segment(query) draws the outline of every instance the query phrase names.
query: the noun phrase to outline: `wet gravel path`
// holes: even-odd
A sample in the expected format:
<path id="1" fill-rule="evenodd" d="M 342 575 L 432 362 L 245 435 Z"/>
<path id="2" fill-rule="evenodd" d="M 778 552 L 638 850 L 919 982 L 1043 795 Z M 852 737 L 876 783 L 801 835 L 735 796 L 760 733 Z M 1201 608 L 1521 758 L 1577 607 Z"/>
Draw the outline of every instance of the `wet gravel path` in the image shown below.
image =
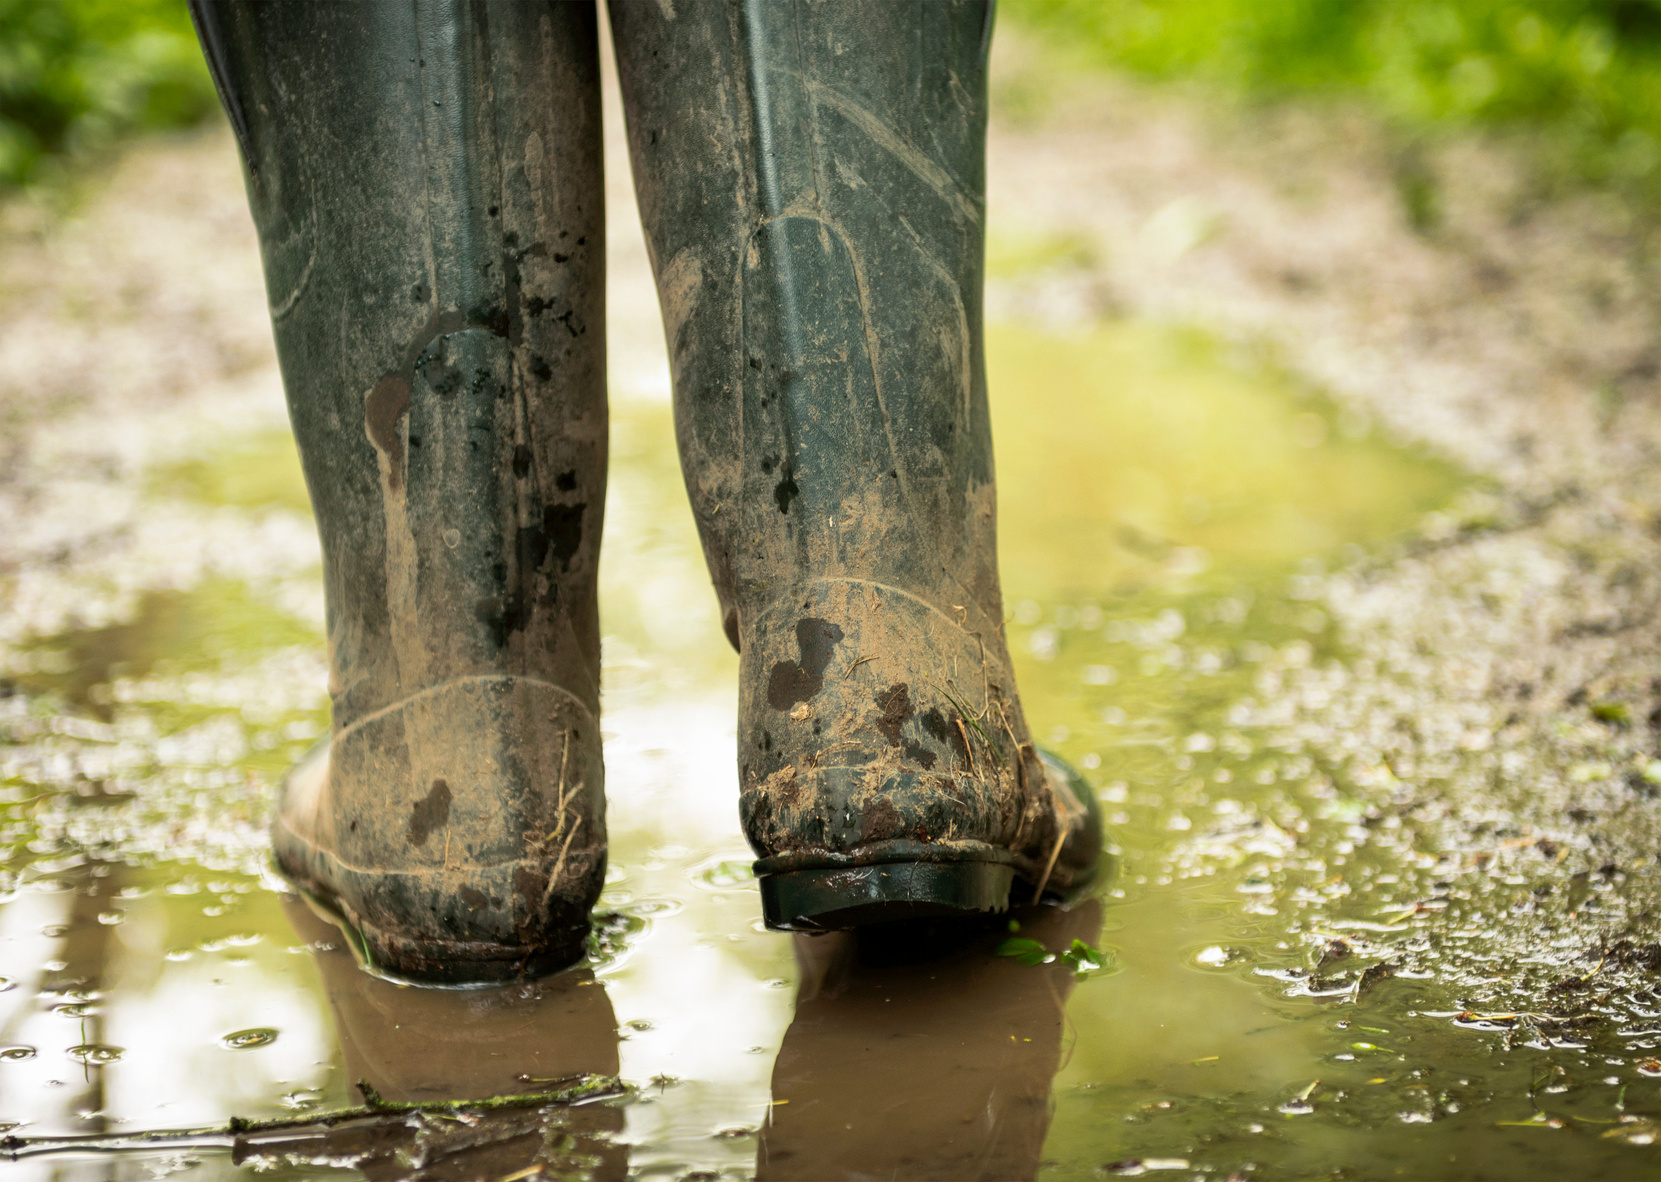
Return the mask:
<path id="1" fill-rule="evenodd" d="M 1293 649 L 1264 662 L 1255 688 L 1228 717 L 1362 801 L 1357 832 L 1396 851 L 1407 875 L 1394 894 L 1404 909 L 1464 915 L 1454 929 L 1498 936 L 1401 952 L 1395 968 L 1461 974 L 1489 1008 L 1560 1016 L 1641 1009 L 1655 1001 L 1658 816 L 1661 812 L 1661 478 L 1661 292 L 1623 210 L 1594 196 L 1534 201 L 1522 170 L 1498 147 L 1456 143 L 1439 151 L 1442 221 L 1428 234 L 1408 224 L 1388 143 L 1350 115 L 1210 113 L 1195 101 L 1095 81 L 993 131 L 993 234 L 1064 242 L 1055 266 L 992 285 L 991 310 L 1060 327 L 1104 315 L 1198 322 L 1336 397 L 1359 423 L 1423 445 L 1475 471 L 1484 483 L 1398 548 L 1335 571 L 1307 571 L 1296 593 L 1337 619 L 1350 659 L 1318 664 Z M 255 246 L 229 137 L 218 133 L 140 144 L 66 198 L 0 207 L 0 545 L 0 675 L 27 677 L 29 638 L 120 623 L 152 592 L 222 579 L 260 583 L 298 619 L 320 621 L 315 539 L 304 513 L 278 506 L 217 507 L 141 494 L 155 469 L 285 425 Z M 199 857 L 258 863 L 265 785 L 253 785 L 228 840 L 223 815 L 206 818 Z M 635 353 L 614 369 L 625 383 L 661 380 Z M 613 224 L 633 235 L 627 188 L 613 180 Z M 621 341 L 650 338 L 650 313 L 617 324 Z M 1021 87 L 1019 52 L 1007 56 L 1001 86 Z M 289 683 L 321 682 L 321 666 L 283 674 Z M 208 733 L 193 736 L 205 767 L 216 759 Z M 298 648 L 270 659 L 315 664 Z M 187 776 L 167 810 L 190 799 Z"/>
<path id="2" fill-rule="evenodd" d="M 1056 321 L 1106 312 L 1199 322 L 1327 391 L 1359 418 L 1462 463 L 1483 482 L 1398 549 L 1310 579 L 1299 592 L 1335 617 L 1352 657 L 1341 665 L 1271 667 L 1233 717 L 1273 734 L 1272 744 L 1312 757 L 1342 786 L 1370 803 L 1365 822 L 1426 853 L 1423 903 L 1468 908 L 1500 938 L 1478 952 L 1497 1005 L 1554 1011 L 1599 985 L 1526 965 L 1560 959 L 1577 942 L 1587 970 L 1644 961 L 1615 992 L 1648 991 L 1661 964 L 1655 914 L 1661 809 L 1661 383 L 1661 287 L 1641 230 L 1617 201 L 1594 193 L 1539 199 L 1517 154 L 1491 142 L 1450 142 L 1428 155 L 1441 216 L 1433 228 L 1415 229 L 1399 192 L 1400 151 L 1367 121 L 1340 111 L 1245 112 L 1092 79 L 1061 86 L 1020 124 L 995 128 L 991 153 L 993 216 L 1075 244 L 1050 274 L 995 289 L 990 303 Z M 1018 46 L 1001 79 L 1013 107 L 1034 91 Z"/>

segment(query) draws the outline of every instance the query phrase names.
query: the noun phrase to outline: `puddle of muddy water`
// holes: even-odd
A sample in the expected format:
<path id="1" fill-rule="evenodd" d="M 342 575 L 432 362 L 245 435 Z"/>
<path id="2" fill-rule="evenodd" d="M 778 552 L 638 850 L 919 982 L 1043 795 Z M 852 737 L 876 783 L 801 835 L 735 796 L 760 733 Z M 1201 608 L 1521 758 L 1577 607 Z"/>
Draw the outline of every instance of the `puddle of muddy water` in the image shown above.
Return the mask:
<path id="1" fill-rule="evenodd" d="M 1059 333 L 1009 321 L 989 331 L 1009 622 L 1031 720 L 1098 788 L 1119 862 L 1117 877 L 1075 908 L 1019 914 L 961 947 L 934 950 L 766 934 L 736 817 L 732 706 L 737 663 L 722 638 L 680 485 L 666 403 L 624 390 L 616 399 L 603 583 L 605 723 L 613 868 L 590 961 L 540 985 L 466 992 L 407 989 L 369 977 L 265 869 L 264 821 L 276 777 L 327 726 L 320 627 L 288 590 L 228 579 L 142 592 L 120 622 L 40 638 L 8 654 L 0 731 L 0 1126 L 19 1136 L 102 1134 L 314 1113 L 357 1102 L 358 1078 L 392 1101 L 551 1087 L 580 1071 L 622 1076 L 630 1095 L 573 1109 L 406 1121 L 104 1156 L 66 1151 L 5 1166 L 12 1178 L 281 1176 L 600 1177 L 1401 1177 L 1636 1176 L 1653 1168 L 1661 1121 L 1661 1000 L 1607 993 L 1593 969 L 1550 1015 L 1502 1007 L 1509 980 L 1562 969 L 1620 882 L 1597 874 L 1563 882 L 1540 843 L 1498 837 L 1482 855 L 1428 848 L 1378 804 L 1381 789 L 1285 740 L 1271 707 L 1296 674 L 1352 660 L 1319 599 L 1325 570 L 1386 552 L 1469 487 L 1447 464 L 1399 448 L 1262 362 L 1193 331 L 1143 323 L 1087 323 Z M 151 471 L 144 496 L 289 514 L 305 502 L 286 436 L 256 435 L 221 454 Z M 1575 898 L 1551 940 L 1517 941 L 1552 891 Z"/>

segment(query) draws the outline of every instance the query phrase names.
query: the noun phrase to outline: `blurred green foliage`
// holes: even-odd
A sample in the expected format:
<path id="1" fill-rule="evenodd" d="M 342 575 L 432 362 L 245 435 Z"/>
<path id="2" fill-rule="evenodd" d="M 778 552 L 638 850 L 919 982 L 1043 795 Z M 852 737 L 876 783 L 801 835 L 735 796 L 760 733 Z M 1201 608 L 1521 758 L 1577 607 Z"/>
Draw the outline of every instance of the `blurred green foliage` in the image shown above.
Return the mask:
<path id="1" fill-rule="evenodd" d="M 185 126 L 202 118 L 216 106 L 213 88 L 183 0 L 0 0 L 0 189 L 36 179 L 48 161 L 93 153 L 131 129 Z"/>
<path id="2" fill-rule="evenodd" d="M 1661 189 L 1661 0 L 1009 0 L 1000 15 L 1089 62 L 1161 79 L 1201 81 L 1250 98 L 1277 98 L 1316 92 L 1353 95 L 1402 130 L 1417 135 L 1448 128 L 1480 126 L 1526 130 L 1561 170 L 1583 181 Z"/>

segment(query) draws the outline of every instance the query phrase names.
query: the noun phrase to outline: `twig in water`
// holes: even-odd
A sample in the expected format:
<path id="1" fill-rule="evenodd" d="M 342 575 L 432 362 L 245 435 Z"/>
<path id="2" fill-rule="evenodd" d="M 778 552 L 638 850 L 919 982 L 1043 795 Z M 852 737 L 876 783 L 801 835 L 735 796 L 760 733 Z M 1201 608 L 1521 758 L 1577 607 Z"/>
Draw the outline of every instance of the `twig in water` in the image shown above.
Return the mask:
<path id="1" fill-rule="evenodd" d="M 1052 874 L 1067 835 L 1067 829 L 1062 829 L 1058 835 L 1050 855 L 1043 875 L 1039 881 L 1032 898 L 1032 902 L 1035 906 L 1040 900 L 1044 889 Z"/>
<path id="2" fill-rule="evenodd" d="M 356 1085 L 367 1103 L 308 1116 L 262 1119 L 232 1117 L 225 1125 L 192 1129 L 51 1136 L 0 1135 L 0 1159 L 12 1161 L 48 1154 L 133 1151 L 158 1146 L 177 1146 L 187 1148 L 233 1148 L 249 1135 L 284 1132 L 320 1134 L 338 1124 L 354 1120 L 419 1113 L 453 1114 L 570 1105 L 627 1093 L 628 1087 L 614 1076 L 582 1075 L 569 1086 L 553 1091 L 470 1099 L 408 1102 L 383 1100 L 373 1087 L 361 1079 Z"/>

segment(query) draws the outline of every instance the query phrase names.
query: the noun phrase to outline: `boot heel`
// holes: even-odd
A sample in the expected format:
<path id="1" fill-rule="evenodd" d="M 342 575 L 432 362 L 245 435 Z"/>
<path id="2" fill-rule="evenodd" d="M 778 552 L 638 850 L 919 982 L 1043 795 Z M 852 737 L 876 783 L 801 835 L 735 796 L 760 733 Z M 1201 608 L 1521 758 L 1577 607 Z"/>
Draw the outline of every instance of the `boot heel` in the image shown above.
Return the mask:
<path id="1" fill-rule="evenodd" d="M 1007 909 L 1015 872 L 1012 865 L 965 861 L 937 863 L 916 861 L 801 869 L 762 875 L 759 880 L 766 926 L 773 930 L 814 932 L 849 929 L 877 923 L 1002 912 Z"/>

